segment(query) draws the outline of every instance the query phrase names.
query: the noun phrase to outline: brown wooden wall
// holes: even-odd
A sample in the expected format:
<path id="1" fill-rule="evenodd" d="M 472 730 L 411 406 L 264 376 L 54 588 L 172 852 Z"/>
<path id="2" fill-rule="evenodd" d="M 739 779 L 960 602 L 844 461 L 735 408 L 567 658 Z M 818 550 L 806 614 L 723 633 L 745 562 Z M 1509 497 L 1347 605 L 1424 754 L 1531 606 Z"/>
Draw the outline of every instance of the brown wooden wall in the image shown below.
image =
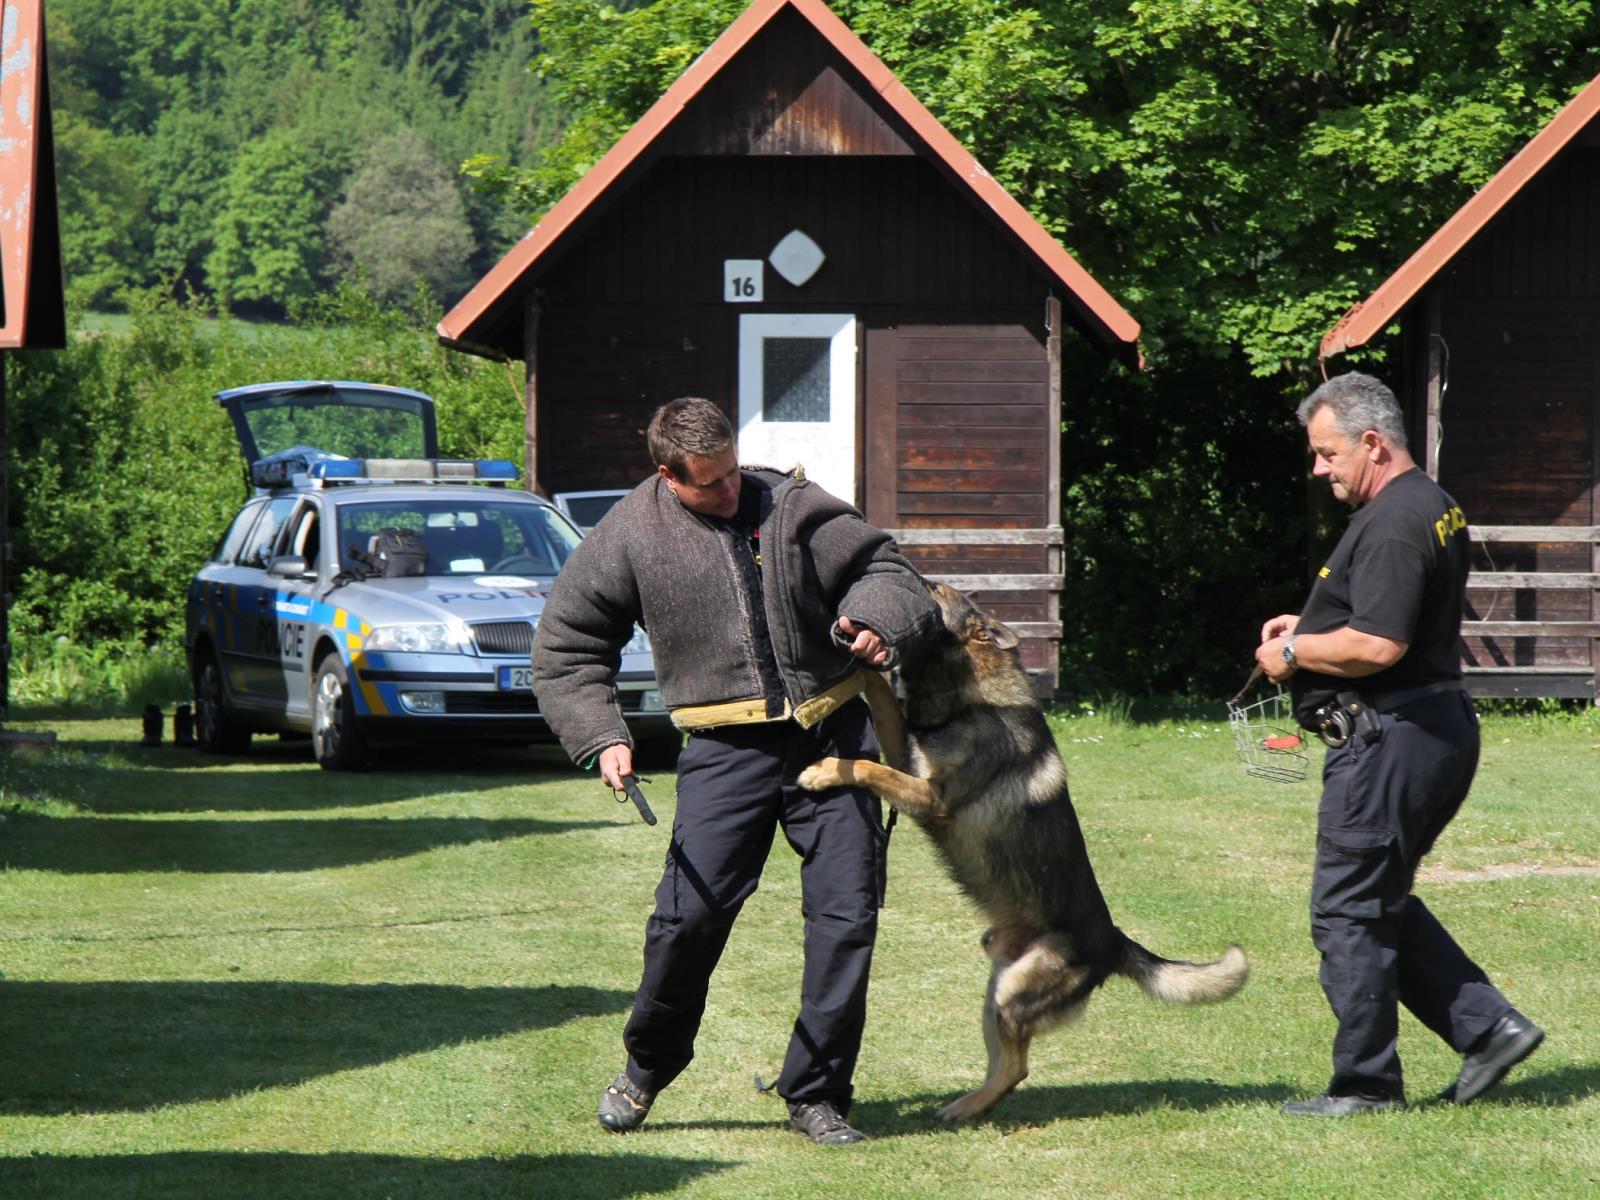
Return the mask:
<path id="1" fill-rule="evenodd" d="M 745 312 L 852 311 L 861 323 L 862 479 L 888 481 L 869 435 L 879 432 L 875 408 L 905 388 L 906 407 L 893 421 L 924 432 L 906 443 L 919 457 L 894 479 L 894 521 L 920 514 L 947 526 L 1000 517 L 1006 525 L 1046 523 L 1043 445 L 1013 456 L 1025 429 L 1042 432 L 1047 370 L 1043 347 L 1046 283 L 1018 249 L 921 159 L 909 157 L 753 157 L 730 159 L 672 156 L 661 159 L 553 266 L 539 287 L 539 479 L 547 491 L 632 484 L 651 470 L 641 433 L 654 407 L 679 395 L 703 394 L 731 407 L 735 395 L 738 316 Z M 725 258 L 764 258 L 781 237 L 797 227 L 817 241 L 828 258 L 814 279 L 798 289 L 767 269 L 763 304 L 738 306 L 721 301 Z M 934 427 L 968 422 L 991 428 L 987 443 Z M 951 475 L 955 452 L 965 446 L 981 453 L 964 479 Z M 877 372 L 893 361 L 893 387 L 885 393 Z M 882 507 L 863 497 L 872 518 Z"/>
<path id="2" fill-rule="evenodd" d="M 1436 283 L 1428 301 L 1436 305 L 1445 388 L 1440 407 L 1439 479 L 1475 525 L 1600 525 L 1600 151 L 1580 146 L 1569 151 L 1507 207 Z M 1488 620 L 1588 621 L 1598 618 L 1592 590 L 1473 587 L 1469 592 L 1469 618 Z M 1594 639 L 1468 638 L 1468 661 L 1476 666 L 1593 666 Z M 1573 544 L 1478 544 L 1474 568 L 1481 571 L 1589 572 L 1594 569 L 1590 547 Z M 1406 323 L 1413 365 L 1410 409 L 1417 428 L 1419 461 L 1429 303 L 1414 304 Z"/>
<path id="3" fill-rule="evenodd" d="M 555 304 L 721 304 L 724 259 L 763 259 L 786 233 L 800 227 L 821 246 L 828 259 L 814 278 L 798 289 L 768 269 L 764 303 L 755 309 L 828 311 L 844 306 L 895 304 L 931 306 L 1042 303 L 1046 285 L 1020 250 L 926 161 L 910 157 L 771 157 L 720 158 L 669 156 L 656 160 L 551 269 L 540 285 Z"/>
<path id="4" fill-rule="evenodd" d="M 1060 434 L 1050 423 L 1050 369 L 1040 308 L 1031 324 L 1023 311 L 982 324 L 912 320 L 869 330 L 865 363 L 868 454 L 865 511 L 869 520 L 888 529 L 1036 529 L 1059 522 L 1059 514 L 1050 512 L 1050 442 Z M 1050 569 L 1050 552 L 1042 545 L 906 546 L 906 556 L 927 574 L 1043 575 Z M 972 592 L 974 601 L 1003 621 L 1033 622 L 1054 618 L 1046 594 L 1035 592 Z M 1055 643 L 1024 642 L 1024 666 L 1044 670 Z"/>

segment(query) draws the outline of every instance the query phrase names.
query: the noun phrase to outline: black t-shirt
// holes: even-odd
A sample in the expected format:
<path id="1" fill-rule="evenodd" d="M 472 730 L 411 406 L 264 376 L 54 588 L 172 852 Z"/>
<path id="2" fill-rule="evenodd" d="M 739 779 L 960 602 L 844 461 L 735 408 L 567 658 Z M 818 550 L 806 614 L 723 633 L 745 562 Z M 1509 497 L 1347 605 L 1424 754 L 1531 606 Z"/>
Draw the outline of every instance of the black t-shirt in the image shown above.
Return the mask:
<path id="1" fill-rule="evenodd" d="M 1343 627 L 1408 643 L 1408 650 L 1393 666 L 1361 679 L 1340 678 L 1301 668 L 1290 679 L 1296 714 L 1302 719 L 1339 691 L 1354 690 L 1371 697 L 1461 678 L 1459 645 L 1470 551 L 1466 518 L 1454 500 L 1418 467 L 1393 479 L 1377 496 L 1354 513 L 1342 538 L 1319 573 L 1300 616 L 1295 633 L 1326 633 Z"/>

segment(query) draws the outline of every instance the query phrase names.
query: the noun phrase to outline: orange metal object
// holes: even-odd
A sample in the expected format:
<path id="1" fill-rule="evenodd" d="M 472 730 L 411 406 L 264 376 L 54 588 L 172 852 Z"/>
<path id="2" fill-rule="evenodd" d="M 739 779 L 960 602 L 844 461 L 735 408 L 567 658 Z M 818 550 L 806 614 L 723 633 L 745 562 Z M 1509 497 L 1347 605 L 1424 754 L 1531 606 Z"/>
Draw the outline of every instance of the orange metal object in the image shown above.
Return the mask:
<path id="1" fill-rule="evenodd" d="M 0 296 L 4 299 L 0 321 L 0 350 L 34 346 L 60 346 L 64 335 L 63 295 L 47 83 L 43 0 L 5 0 L 0 7 Z"/>
<path id="2" fill-rule="evenodd" d="M 1084 316 L 1123 357 L 1136 361 L 1140 326 L 1068 252 L 950 134 L 822 0 L 755 0 L 535 227 L 441 320 L 436 331 L 444 343 L 475 351 L 474 331 L 510 302 L 517 283 L 664 132 L 688 104 L 779 13 L 790 7 L 819 31 L 943 163 L 1078 300 Z"/>
<path id="3" fill-rule="evenodd" d="M 1369 297 L 1351 308 L 1321 340 L 1320 356 L 1323 360 L 1364 344 L 1399 317 L 1429 282 L 1537 175 L 1600 114 L 1600 76 L 1596 77 Z"/>

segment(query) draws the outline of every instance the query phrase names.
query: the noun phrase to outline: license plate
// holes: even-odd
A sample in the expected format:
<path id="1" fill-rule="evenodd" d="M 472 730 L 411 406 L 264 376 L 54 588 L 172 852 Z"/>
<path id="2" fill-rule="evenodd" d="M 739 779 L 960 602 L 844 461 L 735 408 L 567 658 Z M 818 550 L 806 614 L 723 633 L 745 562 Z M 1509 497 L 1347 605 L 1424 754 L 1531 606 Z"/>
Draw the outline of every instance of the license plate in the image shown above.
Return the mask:
<path id="1" fill-rule="evenodd" d="M 531 691 L 533 687 L 533 667 L 529 666 L 507 666 L 499 666 L 497 681 L 499 690 Z"/>

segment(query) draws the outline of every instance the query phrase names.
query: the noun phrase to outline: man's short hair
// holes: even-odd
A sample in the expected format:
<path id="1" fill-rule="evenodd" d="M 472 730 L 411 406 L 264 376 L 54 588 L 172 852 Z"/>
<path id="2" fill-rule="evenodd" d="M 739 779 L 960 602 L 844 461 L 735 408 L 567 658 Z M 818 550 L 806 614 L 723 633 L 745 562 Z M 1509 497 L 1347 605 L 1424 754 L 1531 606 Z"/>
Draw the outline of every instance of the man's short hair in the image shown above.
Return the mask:
<path id="1" fill-rule="evenodd" d="M 1368 429 L 1376 430 L 1394 449 L 1407 450 L 1407 439 L 1402 410 L 1393 392 L 1380 380 L 1360 372 L 1351 372 L 1328 379 L 1298 405 L 1297 416 L 1301 426 L 1306 426 L 1321 408 L 1332 410 L 1336 430 L 1344 439 L 1354 442 Z"/>
<path id="2" fill-rule="evenodd" d="M 1323 408 L 1333 411 L 1333 428 L 1352 443 L 1369 429 L 1376 429 L 1394 450 L 1406 450 L 1405 415 L 1386 382 L 1357 370 L 1345 374 L 1338 374 L 1302 400 L 1296 413 L 1302 426 L 1309 426 L 1310 420 Z"/>
<path id="3" fill-rule="evenodd" d="M 656 410 L 648 426 L 647 441 L 652 460 L 659 466 L 665 466 L 675 478 L 686 481 L 689 460 L 716 458 L 734 446 L 735 434 L 728 418 L 716 404 L 706 398 L 686 397 L 670 401 Z"/>

